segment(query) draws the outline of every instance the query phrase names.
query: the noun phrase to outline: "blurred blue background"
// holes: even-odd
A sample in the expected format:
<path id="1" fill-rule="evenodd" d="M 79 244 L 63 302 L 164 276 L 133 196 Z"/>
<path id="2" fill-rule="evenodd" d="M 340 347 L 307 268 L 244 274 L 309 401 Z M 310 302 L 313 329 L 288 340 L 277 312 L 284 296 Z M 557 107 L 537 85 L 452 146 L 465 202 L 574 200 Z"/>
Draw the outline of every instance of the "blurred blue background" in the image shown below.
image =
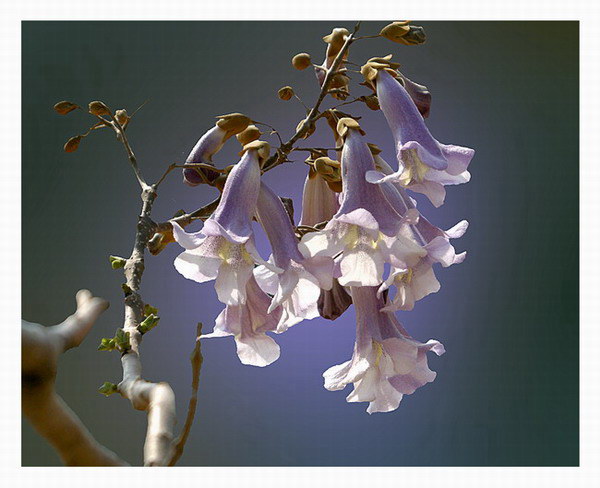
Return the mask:
<path id="1" fill-rule="evenodd" d="M 466 217 L 471 225 L 467 234 L 454 245 L 470 254 L 463 264 L 436 272 L 443 290 L 420 301 L 413 311 L 398 316 L 415 339 L 435 338 L 446 344 L 447 354 L 428 359 L 438 378 L 404 399 L 396 412 L 369 416 L 365 404 L 346 404 L 345 392 L 328 392 L 323 388 L 322 371 L 351 357 L 354 337 L 353 309 L 334 323 L 320 319 L 302 323 L 276 338 L 282 349 L 281 359 L 265 369 L 240 365 L 232 338 L 206 340 L 196 420 L 181 465 L 578 465 L 578 155 L 578 22 L 416 22 L 424 26 L 429 39 L 424 46 L 408 47 L 377 38 L 355 43 L 349 59 L 361 65 L 370 57 L 392 53 L 408 77 L 429 87 L 434 99 L 428 125 L 438 140 L 475 148 L 471 183 L 449 189 L 446 204 L 438 210 L 418 196 L 423 213 L 444 229 Z M 106 399 L 95 391 L 104 381 L 118 382 L 122 371 L 117 355 L 95 351 L 101 337 L 111 336 L 122 321 L 122 274 L 109 267 L 108 254 L 129 255 L 141 199 L 122 147 L 108 134 L 100 131 L 83 140 L 76 154 L 62 152 L 64 142 L 94 123 L 80 111 L 61 118 L 50 107 L 64 98 L 84 105 L 97 99 L 130 112 L 149 98 L 127 131 L 146 178 L 155 181 L 170 162 L 182 162 L 200 135 L 213 125 L 215 115 L 238 111 L 275 126 L 287 140 L 304 113 L 299 103 L 279 101 L 276 91 L 288 84 L 310 105 L 319 91 L 312 71 L 296 72 L 289 62 L 294 53 L 306 51 L 320 64 L 324 56 L 322 37 L 338 26 L 352 27 L 354 22 L 24 22 L 22 26 L 23 96 L 23 319 L 49 325 L 59 322 L 74 309 L 74 292 L 85 286 L 112 303 L 83 345 L 61 357 L 58 390 L 100 441 L 132 463 L 140 464 L 147 419 L 117 395 Z M 185 417 L 191 378 L 189 359 L 198 320 L 209 330 L 221 309 L 211 284 L 198 285 L 181 277 L 171 265 L 180 248 L 173 244 L 157 257 L 148 257 L 141 295 L 160 310 L 161 325 L 144 338 L 142 358 L 146 379 L 169 381 L 176 393 L 180 427 Z M 162 185 L 153 215 L 164 221 L 179 209 L 193 210 L 216 197 L 214 188 L 188 188 L 175 173 Z M 306 153 L 294 153 L 294 162 L 267 173 L 265 180 L 282 196 L 293 197 L 298 219 Z M 356 104 L 346 108 L 361 116 L 368 140 L 381 146 L 385 159 L 395 166 L 393 142 L 383 116 Z M 23 465 L 56 465 L 60 460 L 24 420 L 22 452 Z M 238 143 L 231 140 L 214 161 L 225 166 L 237 162 Z M 332 147 L 330 131 L 323 123 L 316 135 L 301 144 Z M 386 22 L 365 22 L 360 29 L 363 35 L 377 33 Z M 359 74 L 352 74 L 355 95 L 367 94 Z"/>

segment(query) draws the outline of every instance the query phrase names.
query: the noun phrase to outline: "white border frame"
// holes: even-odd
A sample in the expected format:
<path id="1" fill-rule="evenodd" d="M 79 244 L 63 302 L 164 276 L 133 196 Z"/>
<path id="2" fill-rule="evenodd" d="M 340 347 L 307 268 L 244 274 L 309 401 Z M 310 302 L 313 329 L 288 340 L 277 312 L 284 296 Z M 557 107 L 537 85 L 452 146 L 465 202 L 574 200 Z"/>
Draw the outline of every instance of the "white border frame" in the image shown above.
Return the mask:
<path id="1" fill-rule="evenodd" d="M 230 0 L 224 2 L 135 0 L 104 0 L 100 2 L 21 0 L 20 4 L 6 0 L 0 7 L 0 92 L 2 112 L 0 138 L 2 154 L 0 178 L 0 203 L 2 278 L 0 296 L 4 332 L 0 341 L 0 394 L 2 398 L 0 421 L 0 478 L 8 485 L 76 486 L 82 484 L 92 487 L 118 483 L 156 485 L 188 480 L 210 488 L 243 484 L 246 488 L 293 487 L 306 485 L 330 487 L 365 484 L 372 486 L 387 482 L 394 485 L 407 486 L 414 482 L 465 487 L 528 487 L 533 483 L 547 487 L 590 486 L 593 479 L 600 481 L 600 417 L 598 407 L 600 376 L 600 364 L 597 346 L 600 336 L 600 325 L 595 308 L 598 300 L 599 277 L 598 259 L 591 259 L 600 235 L 598 226 L 600 209 L 600 155 L 596 141 L 599 137 L 600 37 L 598 26 L 600 4 L 593 5 L 592 0 L 571 0 L 567 2 L 552 0 L 508 0 L 490 2 L 457 0 L 450 2 L 441 0 L 404 4 L 396 1 L 369 1 L 342 0 L 336 3 L 317 0 L 290 2 L 272 0 L 257 2 Z M 406 18 L 437 20 L 580 20 L 581 46 L 581 134 L 580 138 L 581 246 L 581 319 L 580 468 L 417 468 L 405 467 L 351 468 L 266 468 L 262 467 L 234 468 L 186 468 L 147 470 L 140 468 L 20 468 L 21 443 L 19 397 L 20 336 L 18 327 L 20 315 L 20 235 L 21 169 L 17 163 L 21 156 L 21 53 L 21 20 L 299 20 L 353 19 L 372 20 L 391 19 L 400 9 Z M 559 384 L 555 395 L 561 393 Z"/>

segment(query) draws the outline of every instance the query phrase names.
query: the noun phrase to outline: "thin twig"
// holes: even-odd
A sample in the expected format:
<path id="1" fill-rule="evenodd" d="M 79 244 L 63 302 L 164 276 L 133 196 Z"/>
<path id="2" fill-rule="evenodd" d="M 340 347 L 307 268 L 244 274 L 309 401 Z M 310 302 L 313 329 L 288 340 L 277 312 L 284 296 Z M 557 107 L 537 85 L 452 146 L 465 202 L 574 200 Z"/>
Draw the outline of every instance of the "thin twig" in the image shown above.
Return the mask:
<path id="1" fill-rule="evenodd" d="M 190 433 L 195 416 L 196 409 L 200 375 L 203 359 L 201 352 L 200 339 L 202 331 L 202 323 L 197 323 L 196 341 L 195 346 L 190 358 L 192 369 L 192 382 L 191 386 L 192 390 L 188 406 L 188 411 L 183 429 L 181 433 L 175 442 L 174 453 L 172 458 L 169 463 L 169 466 L 174 466 L 181 456 Z"/>
<path id="2" fill-rule="evenodd" d="M 137 163 L 137 160 L 126 135 L 123 127 L 118 121 L 111 111 L 110 115 L 112 120 L 112 125 L 117 133 L 118 138 L 123 144 L 128 156 L 131 165 L 137 180 L 143 190 L 149 189 L 149 187 L 142 175 Z"/>
<path id="3" fill-rule="evenodd" d="M 277 152 L 266 161 L 263 167 L 263 173 L 272 169 L 285 161 L 287 156 L 291 151 L 296 141 L 306 134 L 310 127 L 322 114 L 319 114 L 319 107 L 329 92 L 331 82 L 343 60 L 350 46 L 356 38 L 354 37 L 360 26 L 360 21 L 355 26 L 353 33 L 348 35 L 343 45 L 332 64 L 330 68 L 326 70 L 326 75 L 319 95 L 313 107 L 296 132 L 286 143 L 281 145 Z"/>

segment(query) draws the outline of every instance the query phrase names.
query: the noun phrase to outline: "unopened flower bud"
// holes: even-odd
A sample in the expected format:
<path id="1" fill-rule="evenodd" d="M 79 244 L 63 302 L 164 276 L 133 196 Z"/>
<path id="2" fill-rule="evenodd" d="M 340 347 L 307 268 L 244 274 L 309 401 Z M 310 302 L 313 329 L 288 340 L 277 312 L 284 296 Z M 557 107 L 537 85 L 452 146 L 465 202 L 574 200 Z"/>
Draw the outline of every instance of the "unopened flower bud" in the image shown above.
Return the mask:
<path id="1" fill-rule="evenodd" d="M 402 22 L 394 22 L 385 26 L 380 32 L 380 35 L 394 42 L 401 42 L 400 39 L 405 36 L 409 32 L 410 28 L 407 21 Z"/>
<path id="2" fill-rule="evenodd" d="M 348 76 L 342 73 L 338 73 L 333 76 L 333 77 L 330 84 L 330 88 L 342 88 L 347 86 L 349 80 Z"/>
<path id="3" fill-rule="evenodd" d="M 375 111 L 380 109 L 380 107 L 377 96 L 375 94 L 363 97 L 363 100 L 366 106 L 370 109 Z"/>
<path id="4" fill-rule="evenodd" d="M 54 105 L 54 110 L 58 113 L 62 115 L 64 115 L 74 110 L 80 106 L 68 101 L 61 101 Z"/>
<path id="5" fill-rule="evenodd" d="M 329 44 L 331 49 L 332 53 L 327 52 L 330 56 L 333 52 L 337 53 L 342 47 L 345 41 L 345 38 L 349 35 L 349 31 L 345 28 L 334 28 L 331 34 L 323 37 L 323 41 Z"/>
<path id="6" fill-rule="evenodd" d="M 284 86 L 278 90 L 278 97 L 282 100 L 286 101 L 291 99 L 294 95 L 294 92 L 291 86 Z"/>
<path id="7" fill-rule="evenodd" d="M 236 137 L 242 146 L 244 146 L 251 142 L 259 139 L 262 133 L 255 125 L 249 125 L 245 130 L 239 133 Z"/>
<path id="8" fill-rule="evenodd" d="M 216 125 L 229 133 L 236 134 L 240 133 L 248 127 L 252 122 L 252 120 L 246 116 L 240 113 L 232 113 L 216 117 L 220 120 L 218 120 Z"/>
<path id="9" fill-rule="evenodd" d="M 333 279 L 333 286 L 331 290 L 321 290 L 320 296 L 318 302 L 318 309 L 321 316 L 326 319 L 331 320 L 335 320 L 344 313 L 347 308 L 352 304 L 352 298 L 339 283 L 337 279 Z"/>
<path id="10" fill-rule="evenodd" d="M 307 53 L 299 53 L 292 58 L 292 64 L 296 70 L 303 70 L 310 66 L 312 64 L 310 55 Z"/>
<path id="11" fill-rule="evenodd" d="M 410 26 L 410 30 L 408 34 L 401 38 L 399 42 L 408 45 L 416 45 L 423 44 L 426 40 L 426 35 L 423 27 L 419 26 Z"/>
<path id="12" fill-rule="evenodd" d="M 122 126 L 126 124 L 129 119 L 129 117 L 126 110 L 124 109 L 120 109 L 115 112 L 115 118 L 120 125 Z"/>
<path id="13" fill-rule="evenodd" d="M 109 109 L 103 102 L 99 101 L 93 101 L 89 103 L 89 113 L 98 116 L 106 115 L 110 115 L 110 111 Z"/>
<path id="14" fill-rule="evenodd" d="M 76 136 L 71 138 L 65 143 L 64 147 L 64 151 L 67 152 L 73 152 L 77 150 L 80 142 L 82 138 L 82 136 Z"/>

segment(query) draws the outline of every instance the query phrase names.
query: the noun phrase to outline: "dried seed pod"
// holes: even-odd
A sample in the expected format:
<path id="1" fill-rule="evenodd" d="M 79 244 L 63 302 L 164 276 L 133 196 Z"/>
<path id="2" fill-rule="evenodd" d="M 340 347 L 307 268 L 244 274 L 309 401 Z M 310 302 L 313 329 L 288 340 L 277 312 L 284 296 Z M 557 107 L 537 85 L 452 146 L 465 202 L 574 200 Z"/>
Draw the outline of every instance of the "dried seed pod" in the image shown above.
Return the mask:
<path id="1" fill-rule="evenodd" d="M 89 114 L 90 113 L 97 116 L 110 115 L 110 111 L 109 109 L 103 102 L 99 101 L 91 101 L 88 106 L 89 110 Z"/>
<path id="2" fill-rule="evenodd" d="M 71 138 L 65 143 L 64 147 L 64 151 L 67 152 L 73 152 L 77 150 L 80 142 L 82 138 L 82 136 L 76 136 Z"/>
<path id="3" fill-rule="evenodd" d="M 292 58 L 292 64 L 296 70 L 303 70 L 310 66 L 312 64 L 311 60 L 311 56 L 307 53 L 299 53 Z"/>
<path id="4" fill-rule="evenodd" d="M 289 86 L 284 86 L 278 90 L 278 97 L 282 100 L 286 101 L 291 99 L 294 95 L 294 90 Z"/>
<path id="5" fill-rule="evenodd" d="M 67 101 L 62 101 L 57 103 L 56 103 L 53 108 L 58 113 L 62 115 L 64 115 L 78 108 L 79 108 L 79 106 L 71 102 Z"/>

